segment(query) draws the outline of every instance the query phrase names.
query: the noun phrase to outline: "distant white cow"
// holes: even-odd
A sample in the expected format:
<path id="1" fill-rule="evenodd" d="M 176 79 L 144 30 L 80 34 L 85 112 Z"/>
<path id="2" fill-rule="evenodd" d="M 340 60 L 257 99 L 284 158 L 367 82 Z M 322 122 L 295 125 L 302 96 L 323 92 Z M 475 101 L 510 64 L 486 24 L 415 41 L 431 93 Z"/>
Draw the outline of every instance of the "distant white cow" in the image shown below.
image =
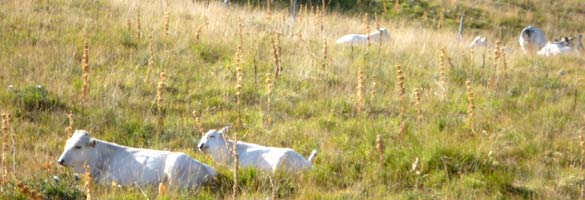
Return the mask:
<path id="1" fill-rule="evenodd" d="M 478 36 L 471 42 L 469 47 L 471 48 L 478 47 L 487 47 L 488 44 L 487 39 L 486 37 Z"/>
<path id="2" fill-rule="evenodd" d="M 288 173 L 293 173 L 312 168 L 312 161 L 318 152 L 314 149 L 308 159 L 305 159 L 304 157 L 293 150 L 288 148 L 269 147 L 238 141 L 236 146 L 239 162 L 239 167 L 246 168 L 252 167 L 267 172 L 273 173 L 282 170 Z M 233 140 L 227 140 L 226 142 L 224 135 L 229 128 L 228 126 L 219 131 L 215 130 L 210 130 L 203 136 L 198 145 L 200 151 L 210 154 L 214 161 L 226 165 L 233 168 L 233 158 L 232 154 L 233 144 Z"/>
<path id="3" fill-rule="evenodd" d="M 351 44 L 367 44 L 368 36 L 369 35 L 361 34 L 349 34 L 340 38 L 335 42 L 338 44 L 348 43 Z M 380 29 L 373 32 L 369 34 L 370 40 L 370 42 L 378 41 L 379 40 L 383 40 L 381 41 L 387 40 L 390 38 L 390 34 L 386 28 L 380 28 Z"/>
<path id="4" fill-rule="evenodd" d="M 526 53 L 532 53 L 537 51 L 545 46 L 547 42 L 546 37 L 544 32 L 536 27 L 528 26 L 523 29 L 520 34 L 519 41 L 521 47 L 525 54 Z"/>
<path id="5" fill-rule="evenodd" d="M 92 138 L 86 130 L 76 130 L 72 136 L 67 141 L 64 151 L 58 160 L 58 163 L 66 167 L 71 167 L 78 173 L 83 173 L 85 162 L 90 167 L 91 174 L 95 181 L 101 184 L 109 185 L 113 182 L 123 186 L 129 186 L 135 184 L 142 186 L 155 186 L 164 180 L 167 182 L 169 188 L 180 189 L 194 189 L 213 179 L 218 174 L 212 168 L 195 160 L 183 153 L 134 148 L 119 145 Z"/>
<path id="6" fill-rule="evenodd" d="M 563 38 L 554 42 L 548 42 L 537 54 L 542 56 L 546 56 L 546 57 L 573 52 L 577 52 L 578 46 L 578 43 L 577 45 L 573 45 L 573 40 L 576 38 L 563 37 Z"/>

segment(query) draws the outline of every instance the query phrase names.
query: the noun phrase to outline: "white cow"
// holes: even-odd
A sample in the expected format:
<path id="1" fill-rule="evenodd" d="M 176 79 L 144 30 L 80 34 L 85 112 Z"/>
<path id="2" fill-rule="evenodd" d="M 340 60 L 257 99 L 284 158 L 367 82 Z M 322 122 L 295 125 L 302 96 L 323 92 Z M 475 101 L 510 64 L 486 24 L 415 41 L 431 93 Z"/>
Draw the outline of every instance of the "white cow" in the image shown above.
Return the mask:
<path id="1" fill-rule="evenodd" d="M 525 54 L 526 53 L 532 53 L 541 49 L 545 46 L 547 42 L 546 37 L 544 32 L 536 27 L 528 26 L 523 29 L 520 34 L 519 41 L 521 47 Z"/>
<path id="2" fill-rule="evenodd" d="M 66 167 L 71 167 L 78 173 L 83 173 L 85 162 L 90 167 L 91 174 L 95 181 L 101 184 L 109 185 L 113 182 L 123 186 L 129 186 L 135 184 L 142 186 L 155 186 L 164 180 L 167 182 L 169 188 L 180 189 L 194 189 L 211 180 L 217 176 L 216 171 L 207 165 L 195 160 L 183 153 L 134 148 L 123 146 L 92 138 L 86 130 L 76 130 L 72 136 L 67 141 L 64 151 L 58 160 L 58 163 Z"/>
<path id="3" fill-rule="evenodd" d="M 349 34 L 340 38 L 335 42 L 338 44 L 348 43 L 351 44 L 367 44 L 368 36 L 369 35 L 361 34 Z M 378 40 L 382 40 L 382 41 L 386 40 L 390 38 L 390 34 L 386 28 L 380 28 L 380 29 L 373 32 L 369 34 L 370 39 L 370 43 Z"/>
<path id="4" fill-rule="evenodd" d="M 576 52 L 576 48 L 573 47 L 572 40 L 574 40 L 574 38 L 564 37 L 560 40 L 558 40 L 554 42 L 548 42 L 537 54 L 542 56 L 546 56 L 546 57 L 573 52 Z"/>
<path id="5" fill-rule="evenodd" d="M 312 167 L 312 161 L 318 152 L 314 149 L 308 159 L 306 159 L 301 155 L 293 150 L 288 148 L 269 147 L 238 141 L 236 146 L 239 162 L 239 167 L 246 168 L 252 167 L 267 172 L 275 173 L 276 172 L 282 170 L 287 173 L 294 173 L 309 169 Z M 215 130 L 210 130 L 203 136 L 198 145 L 199 150 L 210 155 L 214 161 L 228 166 L 233 168 L 233 158 L 232 154 L 233 144 L 233 140 L 225 140 L 224 134 L 229 130 L 229 127 L 225 127 L 219 131 Z"/>
<path id="6" fill-rule="evenodd" d="M 487 39 L 486 37 L 478 36 L 471 42 L 469 47 L 471 48 L 478 47 L 487 47 L 488 44 Z"/>

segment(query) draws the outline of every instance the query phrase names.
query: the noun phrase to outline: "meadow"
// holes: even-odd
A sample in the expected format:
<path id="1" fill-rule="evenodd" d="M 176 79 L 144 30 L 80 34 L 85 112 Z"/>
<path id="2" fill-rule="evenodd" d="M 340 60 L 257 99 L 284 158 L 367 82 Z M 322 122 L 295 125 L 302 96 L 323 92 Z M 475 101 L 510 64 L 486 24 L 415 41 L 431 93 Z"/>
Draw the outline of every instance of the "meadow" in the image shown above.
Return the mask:
<path id="1" fill-rule="evenodd" d="M 86 129 L 96 138 L 128 146 L 186 152 L 193 158 L 209 164 L 226 176 L 222 181 L 195 191 L 170 192 L 159 196 L 157 188 L 120 187 L 93 184 L 92 197 L 96 199 L 228 199 L 232 197 L 233 172 L 226 166 L 216 164 L 196 148 L 202 132 L 231 125 L 239 140 L 271 146 L 289 147 L 307 157 L 313 148 L 319 151 L 312 170 L 297 176 L 271 175 L 248 169 L 238 170 L 239 199 L 585 199 L 585 69 L 585 52 L 546 58 L 522 53 L 517 38 L 522 27 L 533 23 L 544 29 L 549 39 L 566 34 L 583 33 L 585 29 L 585 4 L 581 1 L 556 1 L 534 0 L 525 5 L 520 1 L 475 2 L 470 0 L 449 1 L 443 5 L 430 1 L 435 7 L 417 7 L 402 1 L 399 11 L 391 4 L 386 12 L 362 14 L 303 5 L 293 22 L 285 6 L 278 4 L 271 9 L 234 2 L 229 10 L 217 0 L 205 6 L 205 1 L 43 0 L 3 1 L 0 10 L 0 111 L 11 115 L 2 125 L 3 165 L 0 199 L 32 199 L 35 194 L 48 199 L 85 199 L 85 177 L 75 181 L 72 170 L 59 166 L 56 162 L 72 129 Z M 391 40 L 356 46 L 334 44 L 336 39 L 348 33 L 366 33 L 385 26 L 390 32 Z M 463 39 L 457 39 L 458 9 L 469 9 L 467 17 Z M 489 48 L 467 48 L 475 34 L 489 36 Z M 416 10 L 444 6 L 447 14 L 443 17 Z M 547 7 L 556 12 L 541 13 Z"/>

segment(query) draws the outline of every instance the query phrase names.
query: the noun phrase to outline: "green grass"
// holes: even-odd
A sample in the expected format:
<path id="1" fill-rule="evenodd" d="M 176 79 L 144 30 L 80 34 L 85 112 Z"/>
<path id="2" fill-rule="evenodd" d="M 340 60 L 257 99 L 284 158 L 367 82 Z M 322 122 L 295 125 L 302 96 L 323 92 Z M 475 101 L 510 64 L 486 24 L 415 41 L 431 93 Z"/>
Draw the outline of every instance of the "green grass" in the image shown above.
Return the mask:
<path id="1" fill-rule="evenodd" d="M 166 4 L 155 1 L 132 3 L 118 0 L 84 1 L 55 0 L 51 1 L 9 1 L 0 8 L 0 110 L 13 113 L 18 153 L 16 177 L 11 178 L 0 199 L 27 199 L 14 186 L 18 180 L 52 199 L 79 199 L 84 197 L 83 180 L 75 182 L 71 170 L 54 165 L 66 141 L 67 112 L 74 112 L 75 128 L 88 130 L 97 138 L 128 146 L 187 152 L 192 157 L 216 168 L 223 176 L 218 182 L 195 191 L 174 191 L 159 199 L 231 199 L 232 172 L 196 150 L 195 146 L 200 136 L 191 113 L 198 110 L 204 129 L 215 129 L 236 124 L 238 117 L 235 95 L 235 57 L 238 17 L 244 26 L 242 70 L 243 74 L 240 139 L 269 146 L 289 147 L 306 156 L 315 148 L 320 151 L 312 170 L 297 176 L 271 175 L 252 170 L 241 170 L 238 179 L 242 199 L 284 198 L 288 199 L 584 199 L 583 163 L 585 154 L 579 139 L 585 127 L 583 81 L 585 58 L 581 55 L 567 55 L 549 58 L 522 55 L 515 37 L 521 28 L 534 20 L 552 35 L 576 33 L 584 27 L 580 1 L 554 2 L 531 0 L 527 8 L 519 1 L 483 2 L 473 6 L 472 1 L 446 1 L 446 28 L 436 30 L 434 11 L 442 7 L 437 1 L 401 1 L 401 13 L 388 12 L 381 24 L 390 30 L 392 41 L 367 48 L 335 45 L 335 39 L 347 33 L 364 33 L 366 28 L 361 18 L 348 13 L 329 12 L 324 18 L 329 57 L 327 68 L 321 69 L 322 35 L 317 25 L 319 18 L 313 14 L 298 14 L 302 18 L 292 27 L 283 26 L 282 19 L 288 12 L 274 9 L 272 20 L 260 9 L 247 9 L 237 6 L 227 12 L 221 5 L 213 3 L 207 9 L 202 2 L 179 1 Z M 498 86 L 487 85 L 494 74 L 492 49 L 469 51 L 466 44 L 477 33 L 487 35 L 493 43 L 498 37 L 507 48 L 508 79 L 499 72 Z M 273 59 L 270 38 L 274 31 L 281 32 L 283 72 L 275 82 L 271 98 L 271 112 L 266 111 L 267 94 L 264 74 L 273 72 Z M 96 185 L 94 195 L 97 199 L 144 199 L 139 188 Z M 158 74 L 163 71 L 167 74 L 163 103 L 165 122 L 160 140 L 156 138 L 158 112 L 155 103 Z M 396 87 L 395 64 L 401 64 L 405 78 L 406 98 L 405 122 L 408 128 L 405 134 L 399 135 L 401 102 Z M 81 60 L 84 40 L 90 42 L 89 64 L 90 98 L 82 102 Z M 358 65 L 364 70 L 366 104 L 363 113 L 354 113 Z M 447 65 L 445 93 L 441 98 L 438 72 L 439 50 L 443 46 L 453 61 L 454 67 Z M 475 134 L 471 130 L 467 117 L 466 80 L 470 80 L 475 97 Z M 459 11 L 468 14 L 468 26 L 473 27 L 463 42 L 456 42 L 455 31 Z M 154 37 L 155 56 L 152 71 L 147 78 L 149 52 L 147 37 Z M 417 87 L 421 94 L 422 121 L 417 121 L 413 91 Z M 377 134 L 382 135 L 385 147 L 382 161 L 374 147 Z M 163 13 L 166 9 L 170 14 L 169 38 L 163 38 Z M 138 8 L 141 14 L 143 37 L 137 39 L 135 20 Z M 157 199 L 157 188 L 142 188 L 148 197 Z M 569 18 L 557 22 L 547 10 L 552 10 Z M 202 25 L 199 44 L 193 44 L 196 28 Z M 413 161 L 419 158 L 418 170 L 412 170 Z M 133 30 L 127 30 L 127 20 L 132 19 Z M 62 179 L 57 184 L 51 178 L 56 175 Z M 53 163 L 49 170 L 41 168 L 49 162 Z M 427 10 L 428 20 L 420 19 Z M 376 88 L 370 87 L 375 78 Z"/>

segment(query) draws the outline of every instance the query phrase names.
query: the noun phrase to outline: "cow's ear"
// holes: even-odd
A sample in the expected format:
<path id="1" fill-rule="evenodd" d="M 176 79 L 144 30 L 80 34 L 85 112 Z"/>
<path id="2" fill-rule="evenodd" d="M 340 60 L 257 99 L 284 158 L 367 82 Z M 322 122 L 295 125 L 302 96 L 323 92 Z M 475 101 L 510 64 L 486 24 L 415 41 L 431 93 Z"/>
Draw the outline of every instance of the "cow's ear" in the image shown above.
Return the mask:
<path id="1" fill-rule="evenodd" d="M 89 146 L 91 147 L 95 147 L 97 141 L 96 140 L 92 138 L 93 139 L 90 139 L 89 143 L 90 141 Z"/>
<path id="2" fill-rule="evenodd" d="M 230 126 L 226 126 L 219 131 L 223 134 L 224 134 L 231 130 L 231 127 Z"/>

